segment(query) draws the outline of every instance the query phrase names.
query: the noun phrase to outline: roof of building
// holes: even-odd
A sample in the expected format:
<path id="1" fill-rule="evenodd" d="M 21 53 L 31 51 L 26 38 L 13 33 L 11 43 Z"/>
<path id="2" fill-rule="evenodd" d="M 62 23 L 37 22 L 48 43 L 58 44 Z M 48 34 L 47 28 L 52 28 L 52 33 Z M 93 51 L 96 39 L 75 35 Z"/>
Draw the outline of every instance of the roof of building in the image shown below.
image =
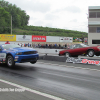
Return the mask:
<path id="1" fill-rule="evenodd" d="M 89 6 L 89 9 L 100 9 L 100 6 Z"/>

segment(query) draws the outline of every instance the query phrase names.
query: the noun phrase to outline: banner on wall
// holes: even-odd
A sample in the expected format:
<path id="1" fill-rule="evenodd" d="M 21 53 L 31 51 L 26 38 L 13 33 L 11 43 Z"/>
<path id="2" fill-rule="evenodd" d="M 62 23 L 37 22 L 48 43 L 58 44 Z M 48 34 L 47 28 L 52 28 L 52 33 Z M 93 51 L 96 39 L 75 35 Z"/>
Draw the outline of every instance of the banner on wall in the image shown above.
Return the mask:
<path id="1" fill-rule="evenodd" d="M 66 60 L 66 62 L 75 63 L 90 64 L 100 65 L 100 61 L 98 60 L 92 60 L 79 58 L 68 57 Z"/>
<path id="2" fill-rule="evenodd" d="M 30 35 L 16 35 L 16 41 L 32 41 L 32 36 Z"/>
<path id="3" fill-rule="evenodd" d="M 32 42 L 46 42 L 46 36 L 38 36 L 32 35 Z"/>
<path id="4" fill-rule="evenodd" d="M 46 39 L 47 37 L 47 41 L 45 42 L 59 42 L 59 37 L 57 36 L 47 36 Z"/>
<path id="5" fill-rule="evenodd" d="M 16 41 L 16 35 L 12 35 L 0 34 L 0 41 Z"/>
<path id="6" fill-rule="evenodd" d="M 60 37 L 60 42 L 73 42 L 73 37 Z"/>

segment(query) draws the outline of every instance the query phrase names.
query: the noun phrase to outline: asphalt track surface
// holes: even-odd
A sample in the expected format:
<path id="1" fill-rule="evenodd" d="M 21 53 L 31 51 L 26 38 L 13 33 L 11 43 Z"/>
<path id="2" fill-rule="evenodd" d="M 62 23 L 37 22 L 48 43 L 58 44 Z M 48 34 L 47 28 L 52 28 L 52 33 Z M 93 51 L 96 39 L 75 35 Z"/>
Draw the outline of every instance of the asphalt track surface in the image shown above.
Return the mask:
<path id="1" fill-rule="evenodd" d="M 12 89 L 17 88 L 21 88 L 22 86 L 28 88 L 23 92 L 0 92 L 0 100 L 64 100 L 100 100 L 100 66 L 94 65 L 80 64 L 76 64 L 63 62 L 59 62 L 42 60 L 37 60 L 39 61 L 35 64 L 25 63 L 20 64 L 16 64 L 15 68 L 13 69 L 11 69 L 7 67 L 4 65 L 0 65 L 0 89 L 5 88 L 10 88 Z M 26 90 L 29 89 L 31 90 Z"/>

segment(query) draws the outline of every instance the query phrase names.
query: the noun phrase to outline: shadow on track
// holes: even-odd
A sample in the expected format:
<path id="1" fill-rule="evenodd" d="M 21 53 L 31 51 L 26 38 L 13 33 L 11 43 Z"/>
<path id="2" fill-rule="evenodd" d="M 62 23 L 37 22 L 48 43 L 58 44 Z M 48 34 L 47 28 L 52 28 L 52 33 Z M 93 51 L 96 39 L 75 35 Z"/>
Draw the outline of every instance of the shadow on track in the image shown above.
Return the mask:
<path id="1" fill-rule="evenodd" d="M 25 64 L 27 65 L 19 64 L 14 64 L 16 65 L 12 68 L 10 68 L 5 64 L 0 64 L 0 69 L 12 70 L 16 70 L 19 71 L 17 70 L 22 71 L 20 70 L 24 71 L 26 70 L 29 71 L 36 71 L 37 70 L 36 67 L 28 65 L 28 63 Z"/>

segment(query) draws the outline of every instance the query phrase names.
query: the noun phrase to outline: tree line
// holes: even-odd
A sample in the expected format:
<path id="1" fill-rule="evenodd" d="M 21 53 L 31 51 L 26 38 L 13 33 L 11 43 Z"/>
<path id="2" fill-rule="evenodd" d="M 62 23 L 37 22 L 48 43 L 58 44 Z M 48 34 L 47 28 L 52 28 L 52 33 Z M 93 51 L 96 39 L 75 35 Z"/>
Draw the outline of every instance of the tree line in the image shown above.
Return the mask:
<path id="1" fill-rule="evenodd" d="M 2 0 L 1 2 L 0 0 L 0 33 L 10 33 L 10 30 L 11 26 L 10 28 L 11 24 L 11 15 L 12 17 L 12 26 L 13 28 L 17 27 L 17 28 L 21 26 L 26 26 L 28 23 L 29 19 L 29 15 L 27 15 L 25 11 L 20 9 L 20 8 L 15 5 L 16 4 L 13 5 L 10 3 L 6 1 Z"/>
<path id="2" fill-rule="evenodd" d="M 30 17 L 31 16 L 27 15 L 25 11 L 18 7 L 14 4 L 14 5 L 6 1 L 2 0 L 1 2 L 0 0 L 0 34 L 10 34 L 11 32 L 11 15 L 12 17 L 12 33 L 18 35 L 37 35 L 52 36 L 60 36 L 75 37 L 87 37 L 88 34 L 85 32 L 75 31 L 71 30 L 67 30 L 63 29 L 53 28 L 38 26 L 28 26 L 28 22 Z"/>

